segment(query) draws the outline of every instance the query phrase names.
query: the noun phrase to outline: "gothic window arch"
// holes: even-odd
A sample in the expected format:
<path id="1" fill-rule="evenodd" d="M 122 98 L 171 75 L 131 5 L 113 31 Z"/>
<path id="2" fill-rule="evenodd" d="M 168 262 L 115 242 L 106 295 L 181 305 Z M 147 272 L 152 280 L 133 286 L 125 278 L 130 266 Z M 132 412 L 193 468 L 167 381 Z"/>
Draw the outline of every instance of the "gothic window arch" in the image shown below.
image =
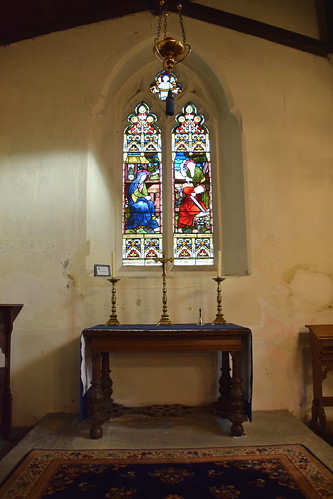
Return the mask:
<path id="1" fill-rule="evenodd" d="M 149 88 L 156 70 L 156 62 L 151 62 L 149 41 L 144 47 L 134 48 L 130 55 L 126 54 L 123 59 L 109 74 L 102 87 L 92 115 L 89 139 L 89 150 L 87 168 L 87 219 L 86 228 L 87 250 L 86 264 L 88 273 L 95 262 L 109 262 L 111 252 L 115 255 L 116 270 L 120 276 L 124 270 L 127 276 L 138 275 L 142 266 L 123 265 L 123 222 L 122 216 L 123 198 L 122 153 L 124 129 L 129 125 L 127 118 L 142 101 L 147 103 L 151 112 L 159 118 L 157 124 L 163 133 L 162 150 L 163 197 L 172 205 L 172 176 L 171 131 L 175 124 L 174 117 L 165 115 L 165 104 L 152 94 Z M 246 223 L 246 180 L 244 173 L 242 120 L 241 114 L 232 98 L 232 92 L 220 73 L 216 72 L 193 50 L 186 63 L 177 66 L 178 79 L 183 85 L 175 97 L 175 116 L 180 113 L 186 104 L 191 102 L 205 118 L 204 124 L 210 131 L 214 221 L 214 233 L 213 240 L 215 253 L 221 249 L 223 274 L 240 276 L 249 274 Z M 163 231 L 172 235 L 173 223 L 171 209 L 167 210 L 164 203 Z M 170 257 L 173 252 L 171 236 L 161 246 Z M 216 260 L 213 265 L 197 267 L 216 275 Z M 193 266 L 183 266 L 177 268 L 184 270 Z M 156 268 L 152 264 L 150 270 Z"/>
<path id="2" fill-rule="evenodd" d="M 141 101 L 136 106 L 134 111 L 127 116 L 128 123 L 124 130 L 123 151 L 123 209 L 122 232 L 122 257 L 124 265 L 149 266 L 156 264 L 156 258 L 161 257 L 165 248 L 171 249 L 175 265 L 210 265 L 214 263 L 212 186 L 210 132 L 206 125 L 204 115 L 198 112 L 196 105 L 192 102 L 188 102 L 167 126 L 151 111 L 147 102 Z M 174 83 L 174 88 L 179 90 L 179 86 Z M 164 181 L 163 170 L 166 174 Z M 161 121 L 162 131 L 159 125 Z"/>

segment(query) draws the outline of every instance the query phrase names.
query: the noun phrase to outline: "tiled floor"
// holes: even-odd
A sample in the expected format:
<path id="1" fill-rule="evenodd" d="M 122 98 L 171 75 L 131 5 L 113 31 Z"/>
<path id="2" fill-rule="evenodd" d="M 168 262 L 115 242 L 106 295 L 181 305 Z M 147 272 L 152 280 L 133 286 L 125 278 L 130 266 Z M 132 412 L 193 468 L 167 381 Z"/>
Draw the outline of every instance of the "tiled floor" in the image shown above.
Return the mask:
<path id="1" fill-rule="evenodd" d="M 173 418 L 152 418 L 148 416 L 140 415 L 124 416 L 104 424 L 104 435 L 102 439 L 92 440 L 89 436 L 89 424 L 87 420 L 80 423 L 77 416 L 70 414 L 50 414 L 42 420 L 17 443 L 0 461 L 0 483 L 5 478 L 25 455 L 33 448 L 86 449 L 119 448 L 128 449 L 140 449 L 215 447 L 266 445 L 293 443 L 303 444 L 327 466 L 333 470 L 333 447 L 316 435 L 304 424 L 286 411 L 276 411 L 272 412 L 261 411 L 253 413 L 253 421 L 244 423 L 245 435 L 238 438 L 230 437 L 230 423 L 225 420 L 219 420 L 212 415 L 202 414 Z"/>

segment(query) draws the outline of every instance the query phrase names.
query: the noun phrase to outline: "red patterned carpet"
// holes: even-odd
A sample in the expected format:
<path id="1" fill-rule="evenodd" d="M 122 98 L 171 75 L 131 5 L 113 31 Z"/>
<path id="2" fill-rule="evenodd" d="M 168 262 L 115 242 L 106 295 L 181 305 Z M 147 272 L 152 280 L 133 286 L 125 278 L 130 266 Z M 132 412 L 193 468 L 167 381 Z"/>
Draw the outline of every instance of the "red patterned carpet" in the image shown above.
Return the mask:
<path id="1" fill-rule="evenodd" d="M 191 449 L 137 450 L 33 450 L 22 461 L 0 488 L 1 499 L 50 498 L 125 499 L 244 499 L 302 499 L 333 499 L 333 474 L 314 456 L 301 445 Z"/>

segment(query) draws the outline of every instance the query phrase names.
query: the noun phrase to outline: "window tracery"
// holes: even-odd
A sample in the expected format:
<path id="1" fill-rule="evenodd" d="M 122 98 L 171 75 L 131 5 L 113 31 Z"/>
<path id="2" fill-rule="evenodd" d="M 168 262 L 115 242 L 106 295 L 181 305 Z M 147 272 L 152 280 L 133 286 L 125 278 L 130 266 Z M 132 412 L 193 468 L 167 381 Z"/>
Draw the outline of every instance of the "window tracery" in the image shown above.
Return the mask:
<path id="1" fill-rule="evenodd" d="M 123 265 L 156 265 L 155 258 L 161 257 L 163 250 L 163 237 L 167 238 L 170 234 L 163 234 L 163 202 L 167 207 L 168 211 L 172 210 L 173 242 L 173 257 L 176 265 L 213 265 L 213 218 L 209 129 L 203 124 L 205 119 L 193 103 L 188 103 L 175 118 L 176 124 L 171 131 L 172 183 L 172 201 L 163 200 L 162 163 L 162 132 L 158 125 L 157 116 L 151 112 L 147 103 L 141 102 L 128 117 L 129 124 L 124 130 L 123 153 Z M 167 131 L 163 133 L 166 140 Z"/>

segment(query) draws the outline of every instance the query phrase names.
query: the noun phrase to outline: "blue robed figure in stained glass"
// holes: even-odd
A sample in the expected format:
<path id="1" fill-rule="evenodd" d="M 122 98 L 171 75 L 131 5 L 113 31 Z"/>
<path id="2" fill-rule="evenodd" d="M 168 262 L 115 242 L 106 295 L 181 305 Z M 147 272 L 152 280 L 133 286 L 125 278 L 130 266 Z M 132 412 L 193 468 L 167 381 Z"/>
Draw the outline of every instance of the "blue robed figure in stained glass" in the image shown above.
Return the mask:
<path id="1" fill-rule="evenodd" d="M 148 172 L 145 170 L 138 171 L 136 178 L 131 183 L 128 190 L 128 203 L 130 211 L 130 215 L 126 223 L 126 229 L 135 229 L 141 226 L 144 228 L 148 228 L 153 230 L 157 228 L 159 224 L 155 217 L 155 207 L 148 192 L 145 182 L 148 176 Z"/>
<path id="2" fill-rule="evenodd" d="M 148 104 L 142 101 L 135 107 L 135 111 L 128 116 L 129 125 L 124 129 L 123 142 L 123 255 L 123 265 L 155 265 L 154 259 L 162 256 L 162 236 L 163 224 L 162 201 L 162 164 L 161 131 L 157 124 L 157 116 L 151 112 Z"/>

